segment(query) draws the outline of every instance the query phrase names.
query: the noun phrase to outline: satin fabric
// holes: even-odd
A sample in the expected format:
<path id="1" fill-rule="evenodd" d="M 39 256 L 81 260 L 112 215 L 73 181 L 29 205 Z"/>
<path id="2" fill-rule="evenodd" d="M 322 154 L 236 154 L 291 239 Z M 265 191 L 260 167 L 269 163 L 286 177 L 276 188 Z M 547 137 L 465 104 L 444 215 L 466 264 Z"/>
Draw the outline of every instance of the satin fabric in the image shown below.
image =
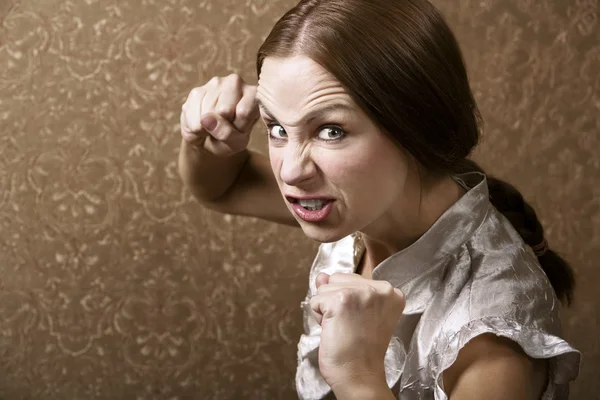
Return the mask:
<path id="1" fill-rule="evenodd" d="M 558 300 L 536 257 L 512 226 L 490 203 L 486 178 L 480 172 L 454 176 L 467 191 L 416 243 L 384 260 L 373 272 L 373 279 L 388 281 L 406 294 L 406 307 L 390 342 L 384 361 L 387 383 L 394 393 L 403 400 L 447 399 L 443 384 L 442 374 L 455 360 L 460 349 L 473 338 L 484 333 L 490 333 L 513 340 L 531 357 L 549 359 L 549 377 L 543 400 L 568 398 L 568 382 L 578 375 L 580 354 L 561 337 Z M 304 332 L 298 344 L 298 366 L 296 376 L 296 387 L 300 400 L 336 398 L 318 370 L 318 354 L 321 328 L 312 317 L 308 302 L 316 292 L 315 280 L 319 273 L 354 273 L 364 250 L 360 234 L 356 233 L 337 242 L 320 245 L 309 276 L 309 291 L 302 305 L 304 316 Z"/>

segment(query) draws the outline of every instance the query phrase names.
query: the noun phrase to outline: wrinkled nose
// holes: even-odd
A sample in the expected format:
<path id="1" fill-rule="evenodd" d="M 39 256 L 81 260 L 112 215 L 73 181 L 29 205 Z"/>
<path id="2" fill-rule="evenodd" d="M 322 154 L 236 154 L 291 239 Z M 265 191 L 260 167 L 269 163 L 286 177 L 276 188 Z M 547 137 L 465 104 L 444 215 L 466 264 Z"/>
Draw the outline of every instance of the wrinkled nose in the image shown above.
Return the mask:
<path id="1" fill-rule="evenodd" d="M 316 175 L 317 169 L 315 164 L 311 157 L 310 150 L 308 147 L 304 146 L 304 147 L 294 143 L 288 143 L 283 153 L 282 165 L 280 171 L 280 178 L 287 186 L 298 186 L 299 184 L 312 178 Z"/>

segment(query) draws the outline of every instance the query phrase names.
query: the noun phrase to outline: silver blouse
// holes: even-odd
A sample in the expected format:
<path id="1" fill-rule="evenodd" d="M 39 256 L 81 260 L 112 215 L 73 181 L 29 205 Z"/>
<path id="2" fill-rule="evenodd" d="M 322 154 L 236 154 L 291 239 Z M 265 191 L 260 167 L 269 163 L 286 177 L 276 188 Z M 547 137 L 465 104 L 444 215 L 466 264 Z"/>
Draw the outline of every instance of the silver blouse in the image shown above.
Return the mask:
<path id="1" fill-rule="evenodd" d="M 513 340 L 531 357 L 549 359 L 549 377 L 543 400 L 568 398 L 568 382 L 578 377 L 580 353 L 561 338 L 558 300 L 536 257 L 505 217 L 490 204 L 486 178 L 478 172 L 455 176 L 455 180 L 467 189 L 466 193 L 436 221 L 434 225 L 414 244 L 383 261 L 373 272 L 373 280 L 384 280 L 401 289 L 406 297 L 406 306 L 386 353 L 385 364 L 387 383 L 396 396 L 404 400 L 447 399 L 441 374 L 456 360 L 459 350 L 475 337 L 485 333 L 491 333 Z M 296 387 L 300 400 L 335 398 L 318 370 L 318 354 L 321 328 L 311 315 L 308 301 L 316 292 L 315 280 L 319 273 L 354 273 L 365 249 L 358 233 L 336 242 L 321 245 L 310 272 L 308 295 L 302 304 L 305 332 L 298 343 L 298 366 L 296 376 Z"/>

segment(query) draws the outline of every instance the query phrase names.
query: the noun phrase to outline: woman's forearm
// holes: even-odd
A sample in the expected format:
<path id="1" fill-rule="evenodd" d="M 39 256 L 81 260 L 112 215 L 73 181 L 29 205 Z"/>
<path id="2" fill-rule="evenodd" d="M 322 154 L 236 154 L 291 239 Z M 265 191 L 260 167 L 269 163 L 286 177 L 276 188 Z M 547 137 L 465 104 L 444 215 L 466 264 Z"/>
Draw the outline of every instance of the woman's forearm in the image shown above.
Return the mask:
<path id="1" fill-rule="evenodd" d="M 387 387 L 379 388 L 381 387 L 361 387 L 359 388 L 349 389 L 339 394 L 334 392 L 338 400 L 397 400 L 391 390 Z"/>
<path id="2" fill-rule="evenodd" d="M 181 146 L 179 157 L 179 172 L 182 179 L 188 188 L 197 199 L 202 202 L 215 200 L 229 189 L 236 179 L 250 154 L 246 149 L 241 152 L 227 157 L 216 156 L 202 149 L 197 149 L 188 144 L 183 140 Z"/>
<path id="3" fill-rule="evenodd" d="M 335 395 L 338 400 L 398 400 L 388 386 L 385 378 L 376 381 L 360 382 L 356 380 L 343 384 L 337 385 L 333 390 Z"/>

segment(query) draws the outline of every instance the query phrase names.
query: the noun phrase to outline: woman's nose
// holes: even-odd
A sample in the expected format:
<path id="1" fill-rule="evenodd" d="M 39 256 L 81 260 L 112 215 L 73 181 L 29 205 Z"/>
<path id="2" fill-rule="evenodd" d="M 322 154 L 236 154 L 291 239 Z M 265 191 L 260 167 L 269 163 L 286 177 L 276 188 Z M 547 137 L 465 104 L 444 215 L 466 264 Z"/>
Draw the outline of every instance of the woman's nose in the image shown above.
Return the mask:
<path id="1" fill-rule="evenodd" d="M 312 159 L 310 152 L 310 148 L 293 143 L 288 143 L 283 153 L 282 166 L 280 172 L 280 177 L 285 184 L 289 186 L 295 186 L 314 177 L 317 171 L 316 165 Z"/>

